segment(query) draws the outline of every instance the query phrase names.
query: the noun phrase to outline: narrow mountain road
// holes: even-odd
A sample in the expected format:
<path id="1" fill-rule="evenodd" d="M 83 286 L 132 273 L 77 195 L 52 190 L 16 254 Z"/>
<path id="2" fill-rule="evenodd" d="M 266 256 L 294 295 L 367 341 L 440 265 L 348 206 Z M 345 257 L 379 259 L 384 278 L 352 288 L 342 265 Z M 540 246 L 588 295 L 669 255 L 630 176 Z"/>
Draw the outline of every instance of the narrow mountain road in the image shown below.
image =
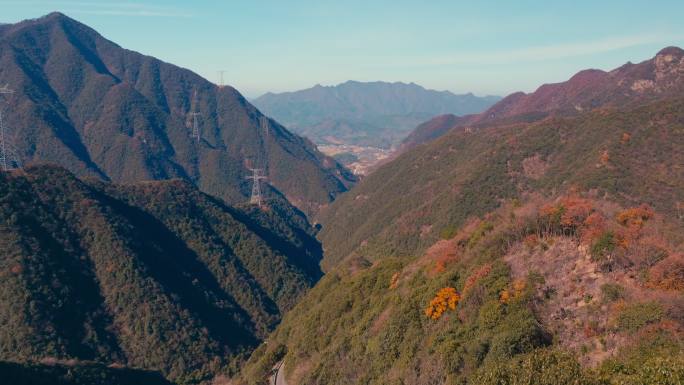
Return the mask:
<path id="1" fill-rule="evenodd" d="M 273 370 L 273 374 L 270 380 L 270 384 L 273 385 L 287 385 L 287 383 L 285 379 L 284 370 L 284 361 L 281 361 L 275 365 Z"/>

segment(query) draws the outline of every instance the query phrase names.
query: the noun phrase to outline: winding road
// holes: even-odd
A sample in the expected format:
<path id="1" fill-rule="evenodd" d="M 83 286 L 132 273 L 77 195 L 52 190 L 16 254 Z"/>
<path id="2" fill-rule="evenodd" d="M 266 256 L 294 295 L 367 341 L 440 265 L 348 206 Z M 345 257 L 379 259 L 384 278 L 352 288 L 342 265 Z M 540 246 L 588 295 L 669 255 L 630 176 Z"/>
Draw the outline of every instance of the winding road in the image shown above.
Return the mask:
<path id="1" fill-rule="evenodd" d="M 284 370 L 284 361 L 280 361 L 274 366 L 273 370 L 273 374 L 270 380 L 270 384 L 273 385 L 287 385 L 287 383 L 285 379 Z"/>

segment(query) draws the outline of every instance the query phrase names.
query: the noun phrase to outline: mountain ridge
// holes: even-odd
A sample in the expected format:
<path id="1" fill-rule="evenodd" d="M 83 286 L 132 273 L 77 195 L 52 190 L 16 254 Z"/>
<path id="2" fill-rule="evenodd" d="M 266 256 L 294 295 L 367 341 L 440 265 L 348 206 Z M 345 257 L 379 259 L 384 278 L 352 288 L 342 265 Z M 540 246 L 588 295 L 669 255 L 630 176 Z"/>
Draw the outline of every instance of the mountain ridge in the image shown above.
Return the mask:
<path id="1" fill-rule="evenodd" d="M 280 121 L 290 128 L 312 138 L 317 144 L 326 143 L 335 144 L 337 140 L 347 144 L 372 146 L 387 148 L 397 143 L 407 130 L 426 117 L 448 112 L 452 112 L 460 114 L 480 111 L 500 98 L 493 96 L 478 97 L 470 93 L 457 95 L 447 91 L 435 91 L 413 83 L 375 81 L 370 83 L 350 80 L 339 84 L 327 86 L 318 85 L 304 90 L 279 93 L 267 93 L 253 100 L 262 111 Z"/>
<path id="2" fill-rule="evenodd" d="M 310 216 L 355 182 L 355 178 L 332 159 L 318 152 L 310 142 L 291 133 L 276 122 L 265 117 L 231 86 L 218 87 L 190 71 L 123 48 L 99 35 L 96 31 L 60 13 L 53 13 L 47 16 L 7 26 L 0 31 L 0 83 L 7 83 L 16 92 L 8 100 L 6 119 L 10 127 L 19 128 L 13 138 L 21 158 L 27 162 L 38 161 L 58 163 L 83 176 L 95 176 L 116 181 L 131 181 L 180 177 L 194 182 L 202 189 L 231 203 L 237 203 L 249 197 L 250 187 L 246 180 L 250 166 L 264 168 L 270 184 Z M 190 112 L 199 112 L 200 142 L 192 141 Z M 300 169 L 301 173 L 292 174 L 293 169 Z"/>
<path id="3" fill-rule="evenodd" d="M 35 166 L 0 174 L 0 211 L 5 219 L 0 225 L 0 271 L 3 276 L 0 300 L 0 318 L 6 327 L 0 335 L 0 360 L 25 362 L 49 359 L 88 361 L 142 368 L 161 372 L 166 378 L 182 383 L 196 383 L 229 371 L 277 325 L 281 317 L 322 275 L 318 265 L 322 252 L 312 233 L 303 233 L 297 217 L 290 218 L 280 214 L 275 206 L 267 211 L 250 206 L 232 207 L 200 191 L 191 183 L 179 179 L 128 184 L 113 184 L 96 180 L 80 180 L 64 169 L 56 166 Z"/>
<path id="4" fill-rule="evenodd" d="M 682 79 L 684 75 L 684 50 L 678 47 L 671 46 L 662 49 L 653 57 L 636 64 L 629 62 L 610 71 L 590 69 L 580 71 L 564 82 L 544 84 L 531 93 L 517 92 L 510 94 L 482 113 L 463 117 L 454 124 L 441 124 L 437 121 L 423 123 L 402 142 L 401 148 L 405 150 L 440 136 L 452 129 L 468 127 L 475 130 L 478 126 L 499 122 L 503 123 L 507 121 L 533 121 L 550 115 L 571 116 L 593 109 L 607 106 L 620 107 L 626 104 L 642 103 L 662 97 L 674 96 L 683 91 Z"/>

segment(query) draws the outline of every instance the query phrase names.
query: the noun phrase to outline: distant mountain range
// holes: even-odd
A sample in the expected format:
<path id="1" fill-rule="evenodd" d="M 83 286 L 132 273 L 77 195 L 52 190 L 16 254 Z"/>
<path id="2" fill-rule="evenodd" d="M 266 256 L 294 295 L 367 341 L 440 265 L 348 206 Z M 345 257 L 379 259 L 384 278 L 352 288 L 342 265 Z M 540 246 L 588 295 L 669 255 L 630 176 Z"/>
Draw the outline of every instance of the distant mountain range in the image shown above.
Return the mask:
<path id="1" fill-rule="evenodd" d="M 125 185 L 81 180 L 58 166 L 38 166 L 12 172 L 0 172 L 0 286 L 0 373 L 8 369 L 1 361 L 92 361 L 157 371 L 178 383 L 196 383 L 226 372 L 240 358 L 251 351 L 278 323 L 283 315 L 322 275 L 318 264 L 323 251 L 311 232 L 302 231 L 295 219 L 280 215 L 276 206 L 267 212 L 250 206 L 239 208 L 227 206 L 219 200 L 200 192 L 192 184 L 182 180 L 143 182 Z"/>
<path id="2" fill-rule="evenodd" d="M 469 116 L 458 117 L 453 114 L 437 117 L 418 126 L 402 143 L 401 147 L 405 149 L 434 139 L 454 128 L 471 128 L 496 122 L 518 122 L 538 120 L 547 116 L 574 116 L 593 109 L 604 107 L 622 107 L 633 105 L 668 96 L 674 96 L 684 94 L 684 71 L 683 50 L 677 47 L 667 47 L 659 52 L 655 57 L 637 64 L 628 63 L 609 72 L 593 69 L 581 71 L 566 82 L 542 85 L 535 92 L 528 94 L 521 92 L 511 94 L 481 113 Z"/>
<path id="3" fill-rule="evenodd" d="M 318 152 L 312 143 L 288 131 L 278 123 L 264 116 L 233 88 L 216 86 L 190 71 L 120 47 L 86 26 L 60 13 L 54 13 L 38 19 L 0 26 L 0 85 L 6 84 L 16 92 L 7 98 L 6 117 L 19 156 L 24 163 L 49 162 L 62 165 L 80 176 L 94 176 L 102 179 L 123 182 L 156 179 L 182 178 L 193 182 L 204 191 L 232 203 L 243 202 L 250 195 L 249 167 L 264 168 L 271 189 L 266 189 L 271 198 L 285 197 L 308 214 L 312 214 L 354 183 L 355 177 L 333 160 Z M 199 141 L 192 137 L 193 113 L 198 113 Z"/>
<path id="4" fill-rule="evenodd" d="M 277 120 L 297 133 L 308 137 L 318 144 L 347 144 L 385 148 L 389 148 L 401 141 L 417 124 L 434 116 L 447 113 L 458 115 L 479 113 L 501 99 L 496 96 L 477 97 L 472 94 L 457 95 L 447 91 L 428 90 L 414 83 L 400 83 L 348 81 L 335 86 L 325 86 L 317 85 L 308 89 L 293 92 L 277 93 L 268 93 L 253 100 L 254 104 L 267 115 Z"/>

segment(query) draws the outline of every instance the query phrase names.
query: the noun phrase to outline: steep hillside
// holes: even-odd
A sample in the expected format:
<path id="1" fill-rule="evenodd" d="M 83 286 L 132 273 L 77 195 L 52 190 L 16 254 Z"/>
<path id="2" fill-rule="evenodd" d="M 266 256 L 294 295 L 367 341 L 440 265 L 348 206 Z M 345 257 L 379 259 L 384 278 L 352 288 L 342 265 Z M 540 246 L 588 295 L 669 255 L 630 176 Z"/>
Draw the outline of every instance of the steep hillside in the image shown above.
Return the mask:
<path id="1" fill-rule="evenodd" d="M 189 71 L 117 46 L 86 26 L 59 13 L 54 13 L 42 18 L 3 26 L 0 30 L 0 84 L 7 84 L 16 92 L 8 98 L 6 121 L 12 129 L 13 139 L 23 163 L 38 161 L 58 163 L 80 176 L 96 176 L 103 179 L 122 182 L 156 179 L 182 178 L 193 182 L 204 191 L 232 203 L 242 202 L 249 193 L 248 166 L 264 168 L 270 184 L 298 207 L 311 215 L 354 182 L 354 177 L 332 159 L 318 152 L 310 142 L 289 132 L 276 122 L 264 116 L 231 87 L 218 87 Z M 199 112 L 198 123 L 201 139 L 192 138 L 193 112 Z M 273 190 L 273 198 L 281 194 Z"/>
<path id="2" fill-rule="evenodd" d="M 508 200 L 499 208 L 456 229 L 445 239 L 435 243 L 424 253 L 408 258 L 383 258 L 373 262 L 360 258 L 339 265 L 326 275 L 288 315 L 267 342 L 255 352 L 244 369 L 239 384 L 265 384 L 268 370 L 281 361 L 279 374 L 289 383 L 302 385 L 325 384 L 475 384 L 479 385 L 524 384 L 555 385 L 681 384 L 684 380 L 684 248 L 669 239 L 676 234 L 667 219 L 645 205 L 626 208 L 602 199 L 596 192 L 587 194 L 569 193 L 556 199 L 530 195 L 521 200 Z"/>
<path id="3" fill-rule="evenodd" d="M 247 384 L 265 383 L 268 371 L 277 366 L 279 375 L 294 384 L 592 384 L 681 384 L 684 380 L 684 149 L 684 99 L 679 91 L 684 81 L 678 74 L 677 50 L 665 49 L 654 60 L 675 67 L 650 88 L 632 98 L 607 95 L 602 104 L 581 113 L 530 113 L 518 109 L 516 115 L 452 129 L 437 139 L 407 151 L 376 170 L 322 213 L 325 276 L 287 315 L 265 345 L 256 350 L 236 381 Z M 442 128 L 454 117 L 444 116 Z M 427 130 L 440 130 L 437 123 Z"/>
<path id="4" fill-rule="evenodd" d="M 426 89 L 416 84 L 350 81 L 334 86 L 317 86 L 303 90 L 278 94 L 268 93 L 254 100 L 255 105 L 268 115 L 278 120 L 294 131 L 311 139 L 318 144 L 342 144 L 388 148 L 398 143 L 412 129 L 419 123 L 436 115 L 450 113 L 461 115 L 481 112 L 500 99 L 496 96 L 478 97 L 471 94 L 457 95 L 447 91 L 440 92 Z"/>
<path id="5" fill-rule="evenodd" d="M 439 117 L 434 121 L 422 124 L 403 141 L 402 148 L 407 149 L 431 140 L 456 127 L 464 127 L 475 128 L 486 125 L 539 120 L 549 116 L 574 116 L 596 108 L 609 107 L 621 108 L 643 103 L 657 99 L 681 95 L 684 91 L 684 50 L 677 47 L 668 47 L 657 53 L 655 57 L 637 64 L 628 63 L 609 72 L 598 70 L 586 70 L 578 73 L 566 82 L 543 85 L 530 94 L 519 92 L 508 96 L 480 114 L 468 116 L 451 123 Z"/>
<path id="6" fill-rule="evenodd" d="M 61 360 L 91 360 L 159 371 L 171 380 L 181 383 L 195 383 L 231 369 L 239 358 L 253 349 L 279 322 L 282 314 L 293 306 L 301 295 L 322 276 L 318 265 L 322 252 L 312 233 L 303 231 L 300 217 L 287 217 L 288 210 L 272 205 L 266 212 L 253 207 L 235 208 L 200 192 L 190 183 L 178 180 L 119 185 L 95 181 L 81 181 L 62 168 L 42 166 L 0 174 L 0 301 L 0 360 L 20 361 L 50 358 Z"/>
<path id="7" fill-rule="evenodd" d="M 329 268 L 352 253 L 372 259 L 388 255 L 405 256 L 418 254 L 441 237 L 446 236 L 465 223 L 468 217 L 483 215 L 499 206 L 503 200 L 519 197 L 532 190 L 551 193 L 576 187 L 582 191 L 594 189 L 625 205 L 644 202 L 682 222 L 684 195 L 684 134 L 684 99 L 679 98 L 625 110 L 605 108 L 568 118 L 548 118 L 531 124 L 521 123 L 488 126 L 475 131 L 455 130 L 425 146 L 421 146 L 405 153 L 368 176 L 352 191 L 334 203 L 323 215 L 321 236 L 326 252 L 324 267 Z"/>

